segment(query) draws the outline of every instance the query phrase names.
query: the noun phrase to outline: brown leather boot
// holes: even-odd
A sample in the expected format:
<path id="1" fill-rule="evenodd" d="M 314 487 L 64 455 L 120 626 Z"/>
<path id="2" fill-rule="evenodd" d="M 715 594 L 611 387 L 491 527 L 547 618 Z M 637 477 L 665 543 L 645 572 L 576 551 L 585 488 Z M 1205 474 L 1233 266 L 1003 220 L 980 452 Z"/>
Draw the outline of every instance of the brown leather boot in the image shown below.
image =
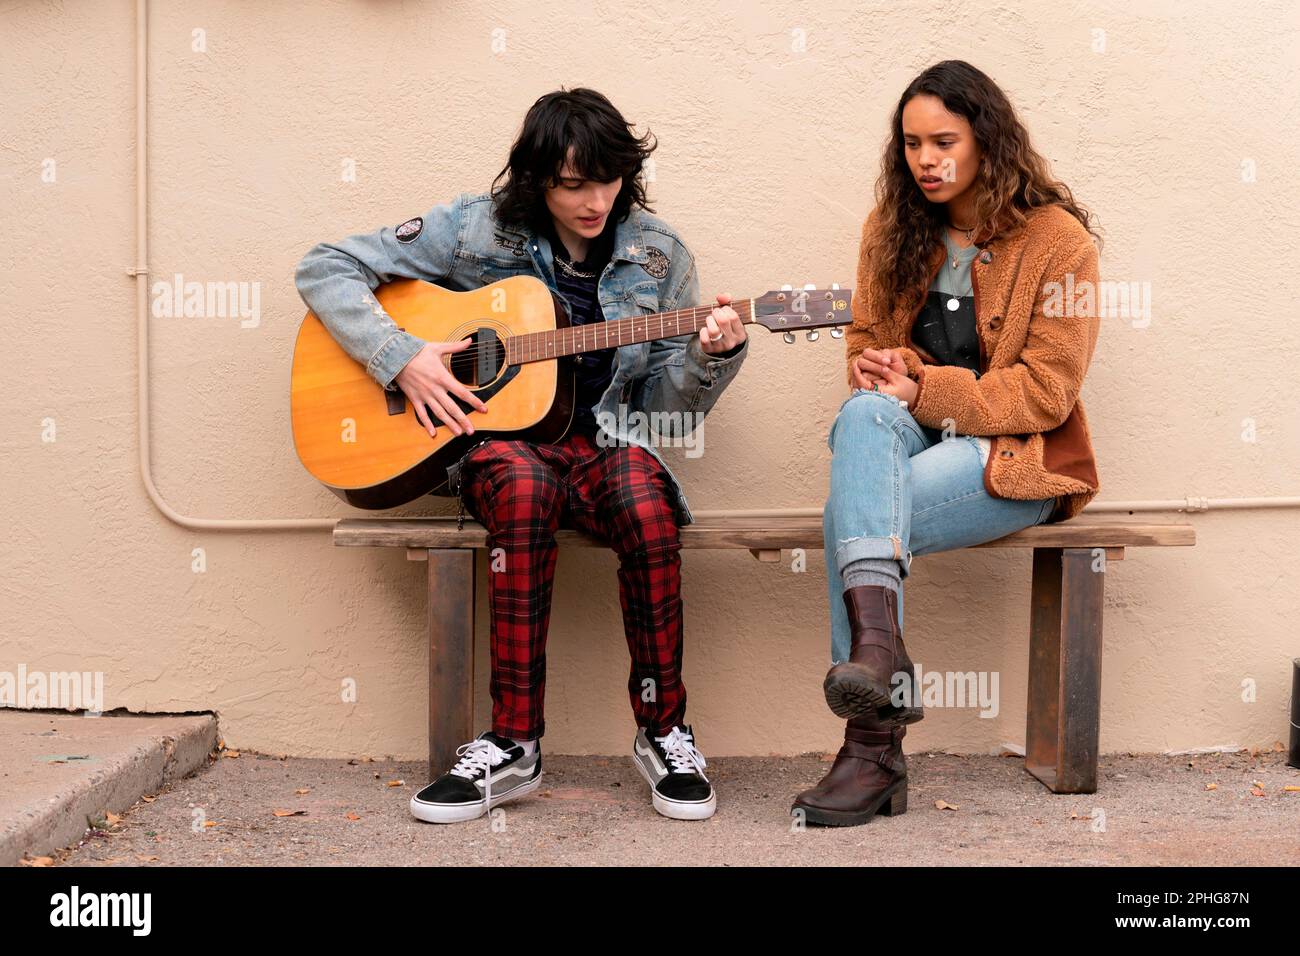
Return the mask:
<path id="1" fill-rule="evenodd" d="M 791 814 L 809 823 L 831 826 L 853 826 L 868 823 L 875 815 L 896 816 L 905 812 L 907 805 L 907 768 L 901 745 L 906 727 L 869 718 L 855 718 L 847 721 L 844 742 L 830 770 L 817 785 L 798 794 L 792 805 Z"/>
<path id="2" fill-rule="evenodd" d="M 830 708 L 840 718 L 875 717 L 890 723 L 905 724 L 917 722 L 924 717 L 913 663 L 907 655 L 898 624 L 896 590 L 885 586 L 867 585 L 844 589 L 843 593 L 852 635 L 850 659 L 830 668 L 824 683 L 825 698 Z M 910 701 L 905 694 L 897 705 L 891 698 L 896 688 L 901 691 L 910 690 Z M 907 674 L 907 683 L 894 683 L 895 674 Z"/>

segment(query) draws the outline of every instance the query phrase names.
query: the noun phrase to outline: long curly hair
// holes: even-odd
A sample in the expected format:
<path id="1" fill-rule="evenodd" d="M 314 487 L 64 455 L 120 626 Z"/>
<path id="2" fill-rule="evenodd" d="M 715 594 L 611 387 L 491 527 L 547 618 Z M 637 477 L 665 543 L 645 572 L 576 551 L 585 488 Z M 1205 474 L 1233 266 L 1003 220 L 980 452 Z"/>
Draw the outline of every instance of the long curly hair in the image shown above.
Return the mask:
<path id="1" fill-rule="evenodd" d="M 1060 205 L 1076 218 L 1101 246 L 1101 236 L 1091 223 L 1092 215 L 1076 201 L 1067 185 L 1053 178 L 1048 162 L 1032 147 L 1028 133 L 1006 95 L 989 76 L 963 60 L 948 60 L 932 65 L 914 79 L 902 93 L 892 117 L 891 134 L 882 151 L 881 173 L 875 184 L 876 224 L 865 243 L 876 290 L 876 320 L 884 319 L 898 301 L 918 309 L 926 294 L 930 260 L 947 224 L 944 204 L 929 203 L 916 183 L 905 154 L 902 121 L 904 107 L 915 96 L 928 93 L 939 98 L 949 112 L 964 117 L 970 124 L 982 158 L 973 184 L 976 239 L 1015 234 L 1026 224 L 1026 210 L 1045 205 Z"/>
<path id="2" fill-rule="evenodd" d="M 658 144 L 649 131 L 637 137 L 632 127 L 604 95 L 592 89 L 579 87 L 568 91 L 562 89 L 541 96 L 529 110 L 509 154 L 508 162 L 491 184 L 495 217 L 503 224 L 541 230 L 550 215 L 545 204 L 545 189 L 555 185 L 569 148 L 573 147 L 573 170 L 579 178 L 607 182 L 622 177 L 623 185 L 610 212 L 613 221 L 625 221 L 634 205 L 653 213 L 647 201 L 643 173 L 644 163 Z"/>

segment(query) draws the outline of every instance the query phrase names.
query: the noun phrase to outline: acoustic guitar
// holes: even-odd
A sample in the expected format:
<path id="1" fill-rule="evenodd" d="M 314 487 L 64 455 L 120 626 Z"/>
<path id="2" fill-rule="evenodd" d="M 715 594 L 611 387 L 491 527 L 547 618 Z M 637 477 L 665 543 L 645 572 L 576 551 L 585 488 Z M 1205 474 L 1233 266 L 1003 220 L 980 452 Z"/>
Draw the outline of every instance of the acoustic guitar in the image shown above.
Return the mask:
<path id="1" fill-rule="evenodd" d="M 454 376 L 487 405 L 487 412 L 472 412 L 475 434 L 456 436 L 428 409 L 438 433 L 431 438 L 402 390 L 384 390 L 330 335 L 315 313 L 306 314 L 296 339 L 291 374 L 291 417 L 295 451 L 308 472 L 346 502 L 363 509 L 392 508 L 427 494 L 450 494 L 446 469 L 481 439 L 497 437 L 556 443 L 572 425 L 574 406 L 574 354 L 699 332 L 715 306 L 705 306 L 570 327 L 561 301 L 539 278 L 515 275 L 471 291 L 454 292 L 420 280 L 397 280 L 379 286 L 373 294 L 400 328 L 426 341 L 452 342 L 468 338 L 473 342 L 460 352 L 443 355 Z M 837 339 L 851 320 L 851 289 L 804 289 L 779 290 L 730 303 L 744 323 L 760 325 L 792 342 L 803 329 L 811 340 L 826 326 Z M 455 397 L 463 411 L 471 406 Z"/>

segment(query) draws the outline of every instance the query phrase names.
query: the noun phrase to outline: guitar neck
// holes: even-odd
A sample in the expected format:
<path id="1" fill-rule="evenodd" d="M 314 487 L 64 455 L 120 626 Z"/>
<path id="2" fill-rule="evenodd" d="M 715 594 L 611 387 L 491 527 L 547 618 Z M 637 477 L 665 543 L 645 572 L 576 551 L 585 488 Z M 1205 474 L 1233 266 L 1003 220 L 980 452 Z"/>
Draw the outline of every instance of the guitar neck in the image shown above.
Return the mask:
<path id="1" fill-rule="evenodd" d="M 506 361 L 510 364 L 523 364 L 626 345 L 696 333 L 704 327 L 715 306 L 693 308 L 573 326 L 560 329 L 515 335 L 505 339 Z M 731 302 L 742 323 L 754 323 L 753 298 Z"/>

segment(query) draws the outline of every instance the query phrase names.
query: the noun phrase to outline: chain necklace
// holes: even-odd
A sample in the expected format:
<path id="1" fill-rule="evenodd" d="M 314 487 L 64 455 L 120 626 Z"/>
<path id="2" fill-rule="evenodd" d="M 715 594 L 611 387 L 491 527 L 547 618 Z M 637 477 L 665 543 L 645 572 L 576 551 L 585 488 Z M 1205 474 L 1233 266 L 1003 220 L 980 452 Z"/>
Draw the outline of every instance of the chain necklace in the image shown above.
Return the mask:
<path id="1" fill-rule="evenodd" d="M 975 226 L 968 228 L 960 227 L 953 224 L 949 224 L 950 228 L 955 229 L 962 233 L 967 241 L 971 241 L 975 230 Z M 955 269 L 959 268 L 960 264 L 960 259 L 954 256 L 951 260 L 951 266 Z"/>
<path id="2" fill-rule="evenodd" d="M 555 264 L 567 275 L 574 278 L 589 279 L 595 277 L 595 272 L 585 272 L 577 269 L 563 258 L 558 255 L 554 257 Z"/>

